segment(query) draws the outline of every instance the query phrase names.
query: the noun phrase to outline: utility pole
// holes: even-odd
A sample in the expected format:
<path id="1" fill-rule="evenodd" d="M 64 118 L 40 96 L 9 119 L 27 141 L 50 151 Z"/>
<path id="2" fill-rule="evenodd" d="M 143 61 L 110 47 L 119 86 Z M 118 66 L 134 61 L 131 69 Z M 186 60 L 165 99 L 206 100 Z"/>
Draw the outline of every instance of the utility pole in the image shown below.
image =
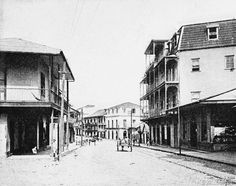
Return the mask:
<path id="1" fill-rule="evenodd" d="M 62 129 L 62 126 L 64 131 L 64 126 L 63 128 L 64 122 L 64 93 L 65 95 L 64 91 L 65 81 L 65 76 L 66 72 L 65 71 L 66 65 L 65 67 L 66 63 L 64 61 L 63 64 L 63 71 L 59 73 L 63 74 L 62 75 L 62 87 L 61 102 L 61 106 L 60 119 L 60 123 L 58 123 L 58 129 L 57 127 L 58 133 L 58 143 L 57 143 L 58 145 L 57 154 L 58 152 L 57 156 L 59 162 L 60 158 L 60 144 L 61 146 L 60 141 L 61 143 L 60 136 L 60 132 L 62 131 L 61 127 Z"/>

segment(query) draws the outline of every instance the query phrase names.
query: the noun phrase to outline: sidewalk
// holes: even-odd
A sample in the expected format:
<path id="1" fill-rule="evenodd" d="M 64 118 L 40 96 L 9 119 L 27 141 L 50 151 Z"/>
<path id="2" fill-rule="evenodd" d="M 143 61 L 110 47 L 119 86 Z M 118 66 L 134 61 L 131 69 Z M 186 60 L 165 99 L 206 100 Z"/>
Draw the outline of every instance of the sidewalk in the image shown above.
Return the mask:
<path id="1" fill-rule="evenodd" d="M 184 156 L 192 157 L 200 159 L 212 161 L 214 162 L 227 164 L 232 166 L 236 166 L 236 151 L 231 151 L 233 152 L 228 151 L 216 152 L 210 152 L 197 150 L 193 150 L 181 149 L 181 155 Z M 145 148 L 158 151 L 167 152 L 179 155 L 179 149 L 177 148 L 173 148 L 159 145 L 157 146 L 148 146 L 143 144 L 139 144 L 141 148 Z M 138 147 L 140 147 L 139 146 L 135 146 Z"/>
<path id="2" fill-rule="evenodd" d="M 75 142 L 71 143 L 70 143 L 68 147 L 68 150 L 66 146 L 64 152 L 61 153 L 62 158 L 64 156 L 65 156 L 78 149 L 81 145 L 79 144 L 75 145 L 77 144 Z"/>

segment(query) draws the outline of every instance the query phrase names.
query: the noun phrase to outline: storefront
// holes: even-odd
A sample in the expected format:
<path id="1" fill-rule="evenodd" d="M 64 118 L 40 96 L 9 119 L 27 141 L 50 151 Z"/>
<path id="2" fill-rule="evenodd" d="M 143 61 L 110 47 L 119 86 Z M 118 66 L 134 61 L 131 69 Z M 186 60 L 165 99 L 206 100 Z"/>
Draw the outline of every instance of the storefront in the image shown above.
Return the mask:
<path id="1" fill-rule="evenodd" d="M 236 98 L 236 91 L 231 91 L 202 100 L 198 102 L 180 108 L 181 122 L 181 131 L 182 147 L 189 148 L 193 148 L 210 151 L 235 150 L 236 148 Z"/>

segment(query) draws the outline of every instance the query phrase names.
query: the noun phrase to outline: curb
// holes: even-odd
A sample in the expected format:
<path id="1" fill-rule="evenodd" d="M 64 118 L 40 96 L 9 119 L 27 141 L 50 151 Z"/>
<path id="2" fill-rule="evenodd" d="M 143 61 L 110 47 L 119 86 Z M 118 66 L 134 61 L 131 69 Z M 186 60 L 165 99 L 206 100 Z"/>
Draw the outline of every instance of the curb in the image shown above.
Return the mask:
<path id="1" fill-rule="evenodd" d="M 146 149 L 158 151 L 170 153 L 181 156 L 183 156 L 199 159 L 209 161 L 217 163 L 220 163 L 236 167 L 236 164 L 226 162 L 218 160 L 214 160 L 209 158 L 205 158 L 197 156 L 185 154 L 183 153 L 179 154 L 178 152 L 174 152 L 166 150 L 161 149 L 157 149 L 143 146 L 136 146 L 139 147 L 144 148 Z"/>
<path id="2" fill-rule="evenodd" d="M 222 172 L 219 171 L 220 173 L 221 174 L 217 173 L 210 171 L 210 173 L 207 169 L 204 171 L 199 171 L 201 172 L 218 178 L 226 180 L 228 184 L 229 183 L 236 184 L 236 176 L 234 174 Z M 176 152 L 173 152 L 161 149 L 156 149 L 143 146 L 136 146 L 139 147 L 144 148 L 146 149 L 158 151 L 170 153 L 181 156 L 191 157 L 194 158 L 208 161 L 212 162 L 221 163 L 228 165 L 234 166 L 235 167 L 236 165 L 234 164 L 227 163 L 215 160 L 199 157 L 194 156 L 185 154 L 180 154 Z M 192 169 L 193 168 L 187 167 L 188 168 Z M 198 170 L 197 168 L 198 172 L 200 169 Z M 194 168 L 193 170 L 195 170 Z"/>

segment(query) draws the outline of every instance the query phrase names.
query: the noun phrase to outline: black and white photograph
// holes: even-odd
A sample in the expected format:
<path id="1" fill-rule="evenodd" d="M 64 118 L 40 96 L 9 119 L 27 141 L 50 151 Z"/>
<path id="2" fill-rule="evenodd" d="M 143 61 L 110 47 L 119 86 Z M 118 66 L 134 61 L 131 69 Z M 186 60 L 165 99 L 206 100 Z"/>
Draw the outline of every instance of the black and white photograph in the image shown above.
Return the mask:
<path id="1" fill-rule="evenodd" d="M 173 186 L 232 186 L 236 184 L 236 0 L 230 0 L 98 0 L 0 0 L 0 186 Z"/>

